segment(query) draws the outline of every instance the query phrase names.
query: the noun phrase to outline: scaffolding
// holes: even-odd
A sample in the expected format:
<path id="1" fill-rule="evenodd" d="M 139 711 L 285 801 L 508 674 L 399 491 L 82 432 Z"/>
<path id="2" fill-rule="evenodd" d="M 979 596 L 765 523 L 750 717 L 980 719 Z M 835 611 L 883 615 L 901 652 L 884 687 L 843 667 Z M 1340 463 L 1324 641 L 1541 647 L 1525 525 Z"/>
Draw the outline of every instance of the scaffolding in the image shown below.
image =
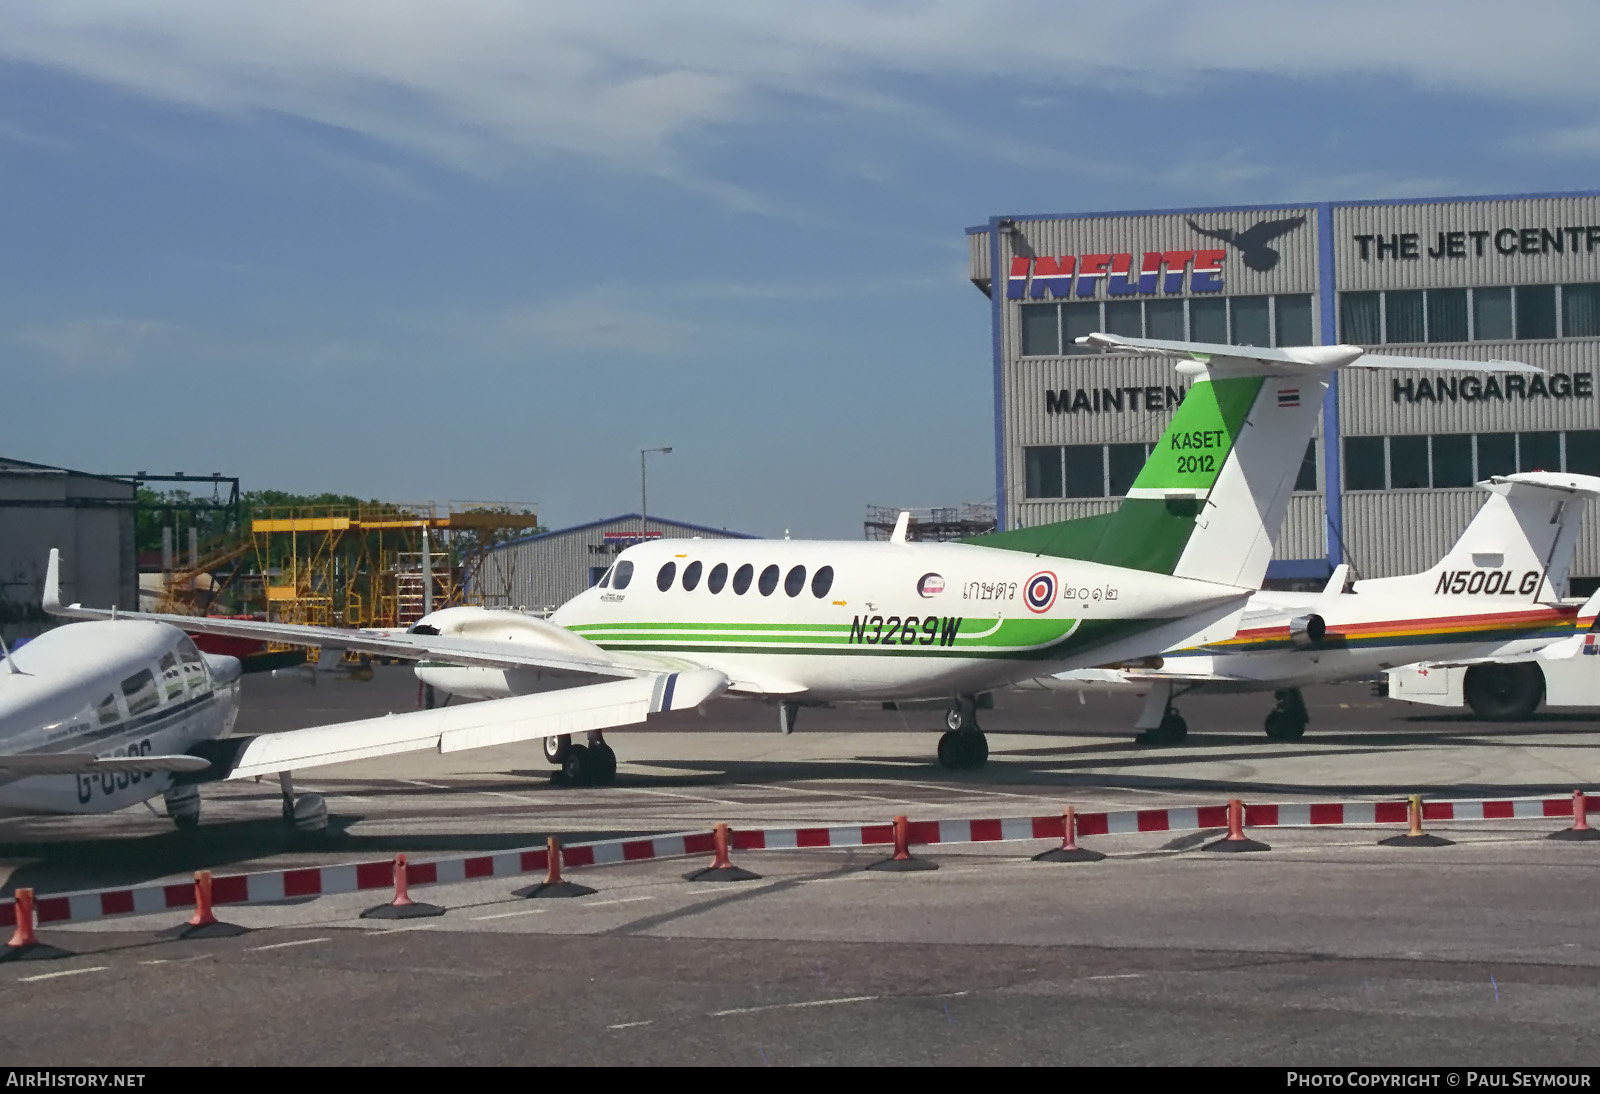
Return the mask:
<path id="1" fill-rule="evenodd" d="M 278 510 L 257 510 L 250 525 L 260 601 L 269 619 L 304 625 L 404 629 L 429 611 L 463 603 L 466 574 L 482 566 L 482 556 L 500 539 L 538 529 L 536 507 L 518 503 L 453 502 L 410 505 L 371 504 Z"/>
<path id="2" fill-rule="evenodd" d="M 914 509 L 868 505 L 864 529 L 865 538 L 869 540 L 886 540 L 890 538 L 901 512 L 910 512 L 907 539 L 915 541 L 942 542 L 993 532 L 996 528 L 996 510 L 993 504 L 976 503 L 950 507 Z"/>

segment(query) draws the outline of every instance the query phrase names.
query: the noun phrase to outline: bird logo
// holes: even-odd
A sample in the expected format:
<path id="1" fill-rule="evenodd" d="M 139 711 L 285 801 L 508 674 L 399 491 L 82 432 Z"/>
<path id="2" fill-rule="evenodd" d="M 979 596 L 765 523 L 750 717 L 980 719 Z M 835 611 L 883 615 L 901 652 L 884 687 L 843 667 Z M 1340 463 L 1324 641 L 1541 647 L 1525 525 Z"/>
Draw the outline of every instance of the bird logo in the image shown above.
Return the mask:
<path id="1" fill-rule="evenodd" d="M 1218 240 L 1238 250 L 1246 267 L 1259 272 L 1268 272 L 1276 266 L 1281 256 L 1278 251 L 1267 244 L 1281 236 L 1302 226 L 1306 220 L 1304 214 L 1283 219 L 1263 221 L 1241 232 L 1229 228 L 1210 230 L 1202 228 L 1191 219 L 1185 219 L 1189 226 L 1201 235 Z"/>

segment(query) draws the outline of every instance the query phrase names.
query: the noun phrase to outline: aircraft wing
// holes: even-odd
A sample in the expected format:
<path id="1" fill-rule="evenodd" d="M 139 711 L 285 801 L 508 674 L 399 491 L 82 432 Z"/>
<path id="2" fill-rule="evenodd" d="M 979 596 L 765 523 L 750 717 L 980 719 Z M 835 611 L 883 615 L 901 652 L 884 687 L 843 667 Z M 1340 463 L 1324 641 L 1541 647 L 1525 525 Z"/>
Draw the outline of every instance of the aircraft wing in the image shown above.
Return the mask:
<path id="1" fill-rule="evenodd" d="M 0 771 L 19 776 L 116 772 L 159 772 L 192 773 L 207 770 L 211 765 L 206 758 L 188 755 L 155 755 L 100 757 L 87 753 L 21 753 L 0 756 Z"/>
<path id="2" fill-rule="evenodd" d="M 51 549 L 42 603 L 46 612 L 55 616 L 84 619 L 127 619 L 161 622 L 192 633 L 203 633 L 362 653 L 405 660 L 441 660 L 460 665 L 493 668 L 535 668 L 584 675 L 643 678 L 653 676 L 668 668 L 683 667 L 678 661 L 644 655 L 613 654 L 558 625 L 528 618 L 520 622 L 535 624 L 542 637 L 538 642 L 518 642 L 413 633 L 409 631 L 359 630 L 296 624 L 87 608 L 79 604 L 61 605 L 59 581 L 59 550 Z"/>
<path id="3" fill-rule="evenodd" d="M 247 737 L 202 742 L 194 751 L 217 766 L 219 779 L 239 779 L 413 751 L 450 752 L 643 723 L 652 714 L 692 708 L 728 690 L 728 677 L 714 670 L 702 669 L 572 687 L 555 691 Z"/>

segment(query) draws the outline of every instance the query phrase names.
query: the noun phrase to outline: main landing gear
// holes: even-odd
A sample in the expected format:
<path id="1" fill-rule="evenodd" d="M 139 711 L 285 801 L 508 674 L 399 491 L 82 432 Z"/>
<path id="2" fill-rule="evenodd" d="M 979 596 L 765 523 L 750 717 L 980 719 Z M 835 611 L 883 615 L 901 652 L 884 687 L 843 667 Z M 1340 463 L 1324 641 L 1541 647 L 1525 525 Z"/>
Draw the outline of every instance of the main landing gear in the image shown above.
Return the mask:
<path id="1" fill-rule="evenodd" d="M 292 775 L 288 772 L 279 772 L 283 820 L 293 833 L 299 835 L 312 835 L 324 833 L 328 826 L 328 810 L 324 799 L 320 794 L 311 793 L 295 796 Z"/>
<path id="2" fill-rule="evenodd" d="M 554 777 L 555 781 L 575 786 L 590 786 L 609 785 L 614 782 L 617 765 L 616 754 L 604 740 L 601 731 L 592 731 L 587 734 L 587 744 L 573 744 L 570 734 L 544 738 L 545 759 L 560 768 Z"/>
<path id="3" fill-rule="evenodd" d="M 1175 745 L 1184 743 L 1187 736 L 1187 723 L 1172 704 L 1175 689 L 1172 681 L 1157 681 L 1147 695 L 1145 707 L 1135 725 L 1142 731 L 1134 740 L 1139 743 L 1161 745 Z"/>
<path id="4" fill-rule="evenodd" d="M 1309 715 L 1299 688 L 1282 688 L 1275 691 L 1276 705 L 1265 719 L 1265 732 L 1269 739 L 1276 741 L 1292 741 L 1302 737 L 1309 719 Z"/>
<path id="5" fill-rule="evenodd" d="M 954 770 L 979 768 L 986 763 L 989 751 L 986 737 L 976 720 L 976 702 L 972 696 L 961 696 L 946 714 L 947 732 L 940 737 L 937 753 L 940 764 L 946 768 Z"/>
<path id="6" fill-rule="evenodd" d="M 200 821 L 201 796 L 198 786 L 190 785 L 174 786 L 163 793 L 164 803 L 167 815 L 181 832 L 198 828 Z"/>

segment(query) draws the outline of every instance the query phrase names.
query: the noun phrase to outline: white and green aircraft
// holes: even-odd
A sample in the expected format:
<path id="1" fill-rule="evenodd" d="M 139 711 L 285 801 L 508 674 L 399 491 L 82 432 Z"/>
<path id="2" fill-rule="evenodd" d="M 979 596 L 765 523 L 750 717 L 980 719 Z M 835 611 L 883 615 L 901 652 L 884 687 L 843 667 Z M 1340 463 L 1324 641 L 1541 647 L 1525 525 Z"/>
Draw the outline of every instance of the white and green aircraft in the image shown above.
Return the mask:
<path id="1" fill-rule="evenodd" d="M 547 620 L 503 610 L 457 607 L 434 612 L 404 633 L 364 632 L 263 622 L 120 613 L 197 631 L 260 638 L 420 661 L 417 676 L 438 691 L 492 701 L 208 744 L 217 777 L 240 778 L 410 750 L 446 751 L 535 739 L 575 783 L 607 783 L 617 764 L 602 731 L 727 696 L 771 703 L 786 734 L 803 706 L 856 701 L 949 703 L 939 758 L 949 768 L 982 765 L 989 749 L 975 718 L 976 695 L 1062 669 L 1122 663 L 1233 636 L 1249 595 L 1258 590 L 1331 374 L 1347 367 L 1479 371 L 1536 371 L 1522 364 L 1383 358 L 1350 346 L 1263 349 L 1095 335 L 1078 340 L 1099 348 L 1174 358 L 1193 383 L 1125 500 L 1114 513 L 943 543 L 907 542 L 903 521 L 890 541 L 673 540 L 641 543 L 624 551 L 597 585 L 573 598 Z M 46 610 L 63 616 L 105 618 L 113 612 L 62 605 L 54 584 L 47 589 Z"/>

